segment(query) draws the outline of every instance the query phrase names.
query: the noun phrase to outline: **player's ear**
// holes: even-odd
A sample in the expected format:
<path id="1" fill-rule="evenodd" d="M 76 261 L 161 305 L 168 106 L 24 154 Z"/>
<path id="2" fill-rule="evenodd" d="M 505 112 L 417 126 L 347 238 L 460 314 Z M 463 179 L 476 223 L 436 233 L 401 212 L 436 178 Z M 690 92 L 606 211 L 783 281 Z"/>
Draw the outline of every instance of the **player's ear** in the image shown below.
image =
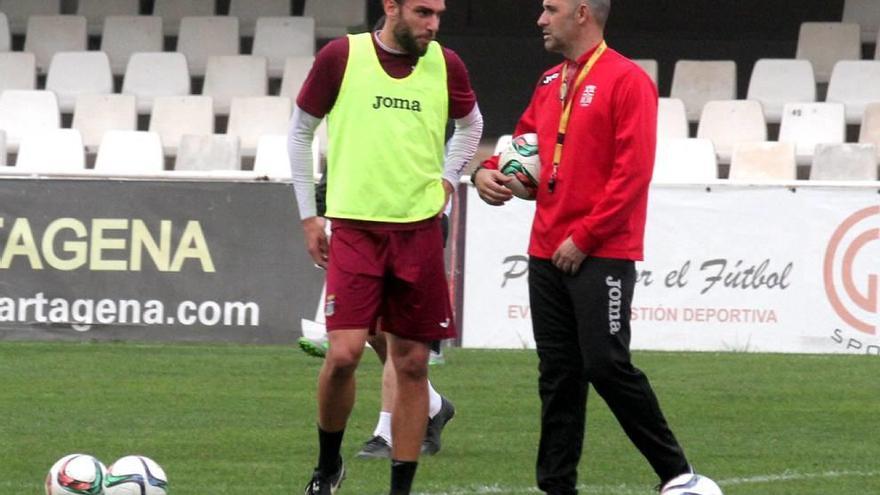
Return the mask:
<path id="1" fill-rule="evenodd" d="M 386 17 L 397 17 L 399 14 L 399 12 L 402 2 L 401 0 L 383 0 L 383 6 Z"/>

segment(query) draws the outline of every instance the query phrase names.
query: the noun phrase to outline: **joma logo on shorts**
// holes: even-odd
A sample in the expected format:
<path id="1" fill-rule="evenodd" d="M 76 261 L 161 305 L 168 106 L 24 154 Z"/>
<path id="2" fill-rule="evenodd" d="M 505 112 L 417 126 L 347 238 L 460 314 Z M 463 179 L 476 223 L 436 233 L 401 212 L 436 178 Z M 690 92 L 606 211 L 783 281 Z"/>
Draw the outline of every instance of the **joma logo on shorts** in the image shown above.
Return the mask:
<path id="1" fill-rule="evenodd" d="M 613 335 L 617 334 L 621 328 L 622 289 L 621 289 L 622 283 L 620 279 L 615 279 L 610 276 L 606 278 L 606 284 L 609 288 L 608 293 L 609 302 L 608 313 L 610 333 Z"/>
<path id="2" fill-rule="evenodd" d="M 386 108 L 407 110 L 415 112 L 421 112 L 421 103 L 417 100 L 409 100 L 401 98 L 395 98 L 376 95 L 376 102 L 372 106 L 373 109 L 377 109 Z"/>

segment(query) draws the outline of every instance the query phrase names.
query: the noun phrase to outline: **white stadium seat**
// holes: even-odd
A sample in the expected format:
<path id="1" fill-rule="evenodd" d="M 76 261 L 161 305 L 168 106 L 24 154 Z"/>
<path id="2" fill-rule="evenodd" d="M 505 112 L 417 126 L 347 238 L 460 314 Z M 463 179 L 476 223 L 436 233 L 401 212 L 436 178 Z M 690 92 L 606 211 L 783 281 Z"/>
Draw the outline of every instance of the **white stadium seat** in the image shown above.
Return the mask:
<path id="1" fill-rule="evenodd" d="M 209 96 L 195 96 L 168 96 L 155 98 L 152 112 L 150 117 L 149 130 L 159 134 L 166 155 L 171 156 L 176 155 L 181 144 L 181 138 L 185 135 L 212 135 L 214 131 L 214 122 L 213 99 Z"/>
<path id="2" fill-rule="evenodd" d="M 697 129 L 697 138 L 709 139 L 713 142 L 719 162 L 725 164 L 730 163 L 732 153 L 735 145 L 743 142 L 759 142 L 767 140 L 767 128 L 760 102 L 748 100 L 729 100 L 725 101 L 710 101 L 705 106 Z"/>
<path id="3" fill-rule="evenodd" d="M 860 27 L 856 24 L 847 24 L 836 22 L 804 22 L 801 26 L 797 46 L 796 58 L 808 60 L 812 63 L 817 83 L 828 83 L 833 67 L 839 60 L 860 60 L 861 54 Z"/>
<path id="4" fill-rule="evenodd" d="M 351 30 L 362 31 L 367 29 L 367 12 L 366 3 L 362 0 L 306 0 L 303 16 L 315 18 L 316 36 L 320 39 L 334 38 L 346 35 Z"/>
<path id="5" fill-rule="evenodd" d="M 0 129 L 0 167 L 5 167 L 7 158 L 6 143 L 6 133 L 4 129 Z"/>
<path id="6" fill-rule="evenodd" d="M 687 139 L 689 136 L 689 126 L 684 103 L 680 99 L 674 98 L 659 98 L 658 103 L 658 111 L 657 134 L 658 141 L 666 139 Z"/>
<path id="7" fill-rule="evenodd" d="M 240 137 L 242 155 L 246 157 L 254 157 L 259 139 L 262 135 L 286 135 L 292 108 L 292 99 L 285 97 L 266 96 L 260 97 L 233 98 L 232 102 L 227 130 L 227 134 L 234 135 Z"/>
<path id="8" fill-rule="evenodd" d="M 264 17 L 257 20 L 252 54 L 268 57 L 268 72 L 270 77 L 277 78 L 283 75 L 286 60 L 291 57 L 313 57 L 315 50 L 315 28 L 313 19 L 306 17 Z"/>
<path id="9" fill-rule="evenodd" d="M 828 88 L 826 101 L 843 103 L 846 108 L 846 120 L 848 124 L 859 124 L 867 105 L 874 102 L 880 102 L 880 60 L 842 61 L 835 65 Z"/>
<path id="10" fill-rule="evenodd" d="M 280 96 L 288 97 L 295 99 L 298 95 L 302 86 L 310 71 L 314 61 L 314 56 L 304 56 L 302 57 L 290 57 L 285 60 L 284 69 L 280 90 Z"/>
<path id="11" fill-rule="evenodd" d="M 140 131 L 107 131 L 104 136 L 98 151 L 95 167 L 95 171 L 107 175 L 122 175 L 161 174 L 164 170 L 164 158 L 160 138 L 157 133 Z"/>
<path id="12" fill-rule="evenodd" d="M 860 25 L 861 39 L 862 43 L 873 43 L 880 31 L 880 4 L 875 0 L 845 0 L 842 21 L 845 23 L 854 23 Z"/>
<path id="13" fill-rule="evenodd" d="M 177 51 L 185 55 L 192 76 L 204 76 L 209 56 L 228 55 L 238 55 L 240 50 L 239 41 L 239 24 L 237 18 L 225 16 L 208 16 L 206 17 L 184 17 L 181 21 L 177 47 Z"/>
<path id="14" fill-rule="evenodd" d="M 215 13 L 215 0 L 155 0 L 153 14 L 162 18 L 164 33 L 167 36 L 178 36 L 180 25 L 182 17 L 193 16 L 213 16 Z"/>
<path id="15" fill-rule="evenodd" d="M 24 51 L 33 53 L 36 57 L 38 73 L 45 73 L 54 54 L 58 52 L 71 51 L 85 51 L 87 46 L 86 19 L 81 16 L 59 15 L 55 16 L 33 16 L 28 19 L 27 30 L 24 47 Z"/>
<path id="16" fill-rule="evenodd" d="M 31 90 L 36 89 L 36 60 L 34 55 L 30 53 L 20 52 L 2 52 L 0 55 L 0 92 L 9 89 L 22 89 Z"/>
<path id="17" fill-rule="evenodd" d="M 285 17 L 291 15 L 291 4 L 290 0 L 230 0 L 229 15 L 237 17 L 240 22 L 240 35 L 246 37 L 253 37 L 255 34 L 255 27 L 259 22 L 259 18 L 272 17 Z"/>
<path id="18" fill-rule="evenodd" d="M 202 94 L 213 98 L 215 114 L 228 116 L 232 97 L 264 96 L 268 94 L 267 57 L 248 55 L 236 55 L 234 56 L 212 56 L 208 58 Z"/>
<path id="19" fill-rule="evenodd" d="M 798 165 L 809 165 L 812 161 L 816 145 L 844 143 L 846 135 L 846 128 L 844 114 L 844 105 L 836 103 L 790 103 L 785 105 L 779 133 L 779 141 L 792 143 L 795 147 Z"/>
<path id="20" fill-rule="evenodd" d="M 839 144 L 818 145 L 817 147 L 810 172 L 810 180 L 848 180 L 852 181 L 863 180 L 873 181 L 878 179 L 878 166 L 877 149 L 873 144 L 850 144 L 843 143 Z"/>
<path id="21" fill-rule="evenodd" d="M 780 124 L 784 104 L 791 102 L 816 102 L 816 82 L 811 62 L 807 60 L 787 59 L 759 59 L 753 69 L 748 88 L 747 99 L 759 101 L 762 105 L 768 123 Z"/>
<path id="22" fill-rule="evenodd" d="M 878 159 L 880 159 L 880 102 L 867 105 L 860 128 L 859 143 L 866 144 L 874 144 L 878 152 Z"/>
<path id="23" fill-rule="evenodd" d="M 658 78 L 659 66 L 657 60 L 651 59 L 634 59 L 633 61 L 643 69 L 649 76 L 654 83 L 657 84 Z"/>
<path id="24" fill-rule="evenodd" d="M 191 82 L 186 59 L 183 54 L 174 52 L 164 52 L 160 53 L 134 53 L 128 63 L 123 81 L 122 93 L 136 95 L 138 112 L 142 114 L 149 113 L 152 107 L 153 99 L 158 96 L 184 96 L 190 94 Z"/>
<path id="25" fill-rule="evenodd" d="M 129 60 L 132 54 L 140 52 L 163 52 L 163 42 L 162 19 L 157 16 L 109 16 L 104 20 L 103 34 L 101 40 L 101 48 L 109 57 L 112 71 L 115 76 L 124 74 Z"/>
<path id="26" fill-rule="evenodd" d="M 85 170 L 85 154 L 82 138 L 79 131 L 75 129 L 48 129 L 38 132 L 29 133 L 22 138 L 16 161 L 15 170 L 38 173 L 54 173 L 77 172 Z"/>
<path id="27" fill-rule="evenodd" d="M 287 136 L 281 135 L 265 135 L 259 139 L 254 166 L 254 170 L 257 174 L 266 176 L 271 179 L 290 179 L 292 175 L 288 153 Z M 315 136 L 312 145 L 313 175 L 319 177 L 321 170 L 318 136 Z"/>
<path id="28" fill-rule="evenodd" d="M 705 104 L 709 101 L 736 99 L 736 63 L 732 61 L 707 61 L 679 60 L 675 66 L 670 96 L 680 99 L 684 102 L 689 122 L 697 122 L 700 118 Z"/>
<path id="29" fill-rule="evenodd" d="M 732 156 L 729 176 L 731 180 L 751 181 L 796 180 L 796 166 L 794 145 L 790 143 L 778 142 L 744 142 L 736 145 Z"/>
<path id="30" fill-rule="evenodd" d="M 54 55 L 50 64 L 46 81 L 46 89 L 56 92 L 61 113 L 73 113 L 77 95 L 83 94 L 109 94 L 113 92 L 113 80 L 108 57 L 104 52 L 91 51 L 93 52 L 59 52 Z"/>
<path id="31" fill-rule="evenodd" d="M 206 135 L 183 135 L 180 140 L 180 144 L 175 163 L 174 171 L 223 171 L 240 170 L 240 146 L 238 137 L 222 134 L 210 134 Z"/>
<path id="32" fill-rule="evenodd" d="M 73 117 L 72 127 L 80 131 L 86 151 L 90 153 L 96 153 L 105 133 L 110 130 L 136 130 L 137 126 L 136 98 L 132 95 L 108 94 L 82 94 L 77 97 Z"/>
<path id="33" fill-rule="evenodd" d="M 109 16 L 136 16 L 139 12 L 139 6 L 140 0 L 77 0 L 77 15 L 84 16 L 87 21 L 87 30 L 89 35 L 96 36 L 101 34 L 105 18 Z"/>
<path id="34" fill-rule="evenodd" d="M 41 15 L 46 16 L 59 15 L 61 12 L 61 2 L 58 0 L 0 0 L 0 11 L 4 12 L 8 18 L 10 30 L 13 35 L 20 35 L 25 34 L 27 26 L 28 20 L 31 16 Z"/>
<path id="35" fill-rule="evenodd" d="M 0 10 L 0 52 L 6 52 L 10 51 L 11 47 L 11 34 L 8 21 L 7 15 Z"/>
<path id="36" fill-rule="evenodd" d="M 707 139 L 667 139 L 657 143 L 656 154 L 652 182 L 657 183 L 699 183 L 716 180 L 718 176 L 718 166 L 715 150 L 711 141 Z"/>
<path id="37" fill-rule="evenodd" d="M 44 130 L 60 128 L 60 112 L 58 108 L 57 98 L 53 92 L 41 90 L 8 90 L 0 93 L 0 130 L 6 130 L 6 151 L 13 153 L 17 152 L 21 139 L 28 134 Z"/>

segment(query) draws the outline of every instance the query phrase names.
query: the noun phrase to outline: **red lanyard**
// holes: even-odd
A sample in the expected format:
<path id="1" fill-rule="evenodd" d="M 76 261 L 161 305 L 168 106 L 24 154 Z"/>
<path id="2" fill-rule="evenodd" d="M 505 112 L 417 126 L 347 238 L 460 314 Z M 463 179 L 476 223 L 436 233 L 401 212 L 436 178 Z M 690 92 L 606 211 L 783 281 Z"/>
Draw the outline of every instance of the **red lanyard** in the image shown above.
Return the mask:
<path id="1" fill-rule="evenodd" d="M 558 170 L 562 155 L 565 136 L 570 118 L 572 108 L 573 98 L 567 100 L 568 94 L 567 72 L 568 64 L 564 64 L 562 72 L 562 83 L 560 93 L 560 99 L 563 106 L 563 110 L 560 121 L 554 153 L 552 174 L 548 184 L 549 193 L 554 191 L 558 175 Z M 603 40 L 578 74 L 572 88 L 577 89 L 583 82 L 595 64 L 608 47 L 604 40 Z"/>

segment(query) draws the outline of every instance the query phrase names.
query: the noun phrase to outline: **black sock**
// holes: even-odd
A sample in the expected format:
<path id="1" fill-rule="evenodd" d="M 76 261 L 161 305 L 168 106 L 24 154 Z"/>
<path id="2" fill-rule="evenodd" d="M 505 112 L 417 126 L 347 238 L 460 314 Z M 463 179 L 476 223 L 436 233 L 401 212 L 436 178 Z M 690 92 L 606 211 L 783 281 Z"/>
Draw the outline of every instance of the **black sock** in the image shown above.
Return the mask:
<path id="1" fill-rule="evenodd" d="M 317 469 L 324 475 L 329 476 L 333 474 L 338 470 L 341 459 L 340 452 L 344 433 L 344 429 L 338 432 L 329 432 L 325 431 L 318 425 L 319 447 L 319 456 Z"/>
<path id="2" fill-rule="evenodd" d="M 412 485 L 418 463 L 417 461 L 402 461 L 392 460 L 391 467 L 391 486 L 390 495 L 409 495 L 411 490 Z"/>

